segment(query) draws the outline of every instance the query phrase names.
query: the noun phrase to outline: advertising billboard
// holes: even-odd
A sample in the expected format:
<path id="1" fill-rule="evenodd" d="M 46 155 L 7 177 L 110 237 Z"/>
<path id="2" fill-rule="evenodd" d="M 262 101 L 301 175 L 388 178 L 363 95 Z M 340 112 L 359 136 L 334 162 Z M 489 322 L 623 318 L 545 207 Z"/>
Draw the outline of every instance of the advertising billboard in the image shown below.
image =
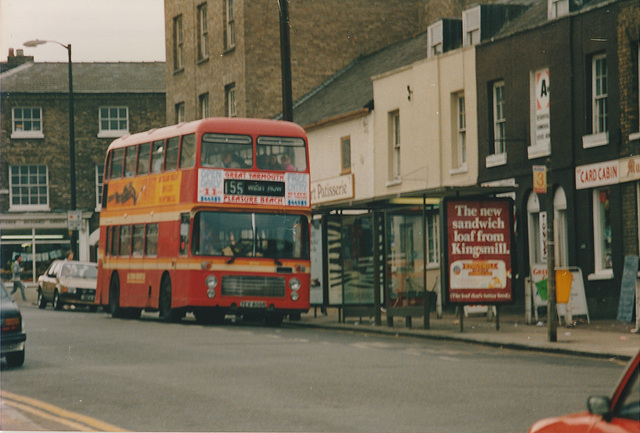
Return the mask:
<path id="1" fill-rule="evenodd" d="M 445 259 L 445 269 L 449 299 L 449 303 L 470 304 L 492 304 L 513 302 L 512 281 L 513 203 L 510 198 L 481 199 L 445 199 L 443 209 L 444 213 L 446 250 Z"/>

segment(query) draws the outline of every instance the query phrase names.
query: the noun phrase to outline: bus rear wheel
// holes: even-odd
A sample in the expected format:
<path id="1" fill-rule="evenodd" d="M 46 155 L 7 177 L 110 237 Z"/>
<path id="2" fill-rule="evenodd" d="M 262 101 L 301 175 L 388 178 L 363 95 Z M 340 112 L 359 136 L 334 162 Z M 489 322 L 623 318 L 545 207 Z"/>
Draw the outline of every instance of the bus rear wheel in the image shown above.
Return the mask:
<path id="1" fill-rule="evenodd" d="M 171 281 L 169 277 L 165 276 L 161 282 L 159 300 L 159 315 L 161 320 L 166 323 L 170 323 L 179 321 L 181 317 L 178 311 L 172 308 L 172 292 Z"/>

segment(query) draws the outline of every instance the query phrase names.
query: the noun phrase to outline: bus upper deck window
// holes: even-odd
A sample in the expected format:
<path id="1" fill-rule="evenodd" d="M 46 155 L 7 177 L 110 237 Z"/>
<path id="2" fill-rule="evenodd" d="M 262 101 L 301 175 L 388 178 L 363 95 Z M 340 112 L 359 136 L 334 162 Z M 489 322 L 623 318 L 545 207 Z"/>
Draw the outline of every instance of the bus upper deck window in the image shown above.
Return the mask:
<path id="1" fill-rule="evenodd" d="M 136 172 L 137 148 L 137 146 L 128 146 L 125 151 L 125 167 L 124 171 L 125 173 L 125 177 L 133 177 Z"/>
<path id="2" fill-rule="evenodd" d="M 224 168 L 251 168 L 253 164 L 253 158 L 252 141 L 251 137 L 238 135 L 208 134 L 204 134 L 202 140 L 201 157 L 201 165 L 205 167 Z"/>
<path id="3" fill-rule="evenodd" d="M 167 140 L 166 156 L 165 167 L 164 166 L 165 171 L 177 169 L 178 159 L 179 144 L 180 138 L 178 137 L 172 137 Z"/>
<path id="4" fill-rule="evenodd" d="M 285 171 L 305 171 L 307 168 L 307 158 L 305 144 L 303 138 L 291 137 L 264 137 L 258 137 L 257 144 L 257 162 L 258 168 L 266 170 Z"/>
<path id="5" fill-rule="evenodd" d="M 111 161 L 111 170 L 109 178 L 114 179 L 120 178 L 122 177 L 124 162 L 124 148 L 118 148 L 113 151 Z"/>
<path id="6" fill-rule="evenodd" d="M 149 170 L 150 154 L 150 143 L 144 143 L 140 145 L 138 158 L 137 175 L 143 175 L 148 174 Z"/>
<path id="7" fill-rule="evenodd" d="M 182 137 L 182 144 L 180 152 L 180 168 L 189 168 L 194 166 L 195 162 L 195 146 L 196 148 L 195 134 L 190 134 Z"/>
<path id="8" fill-rule="evenodd" d="M 152 149 L 151 162 L 151 173 L 158 173 L 162 171 L 164 160 L 164 140 L 153 141 Z"/>

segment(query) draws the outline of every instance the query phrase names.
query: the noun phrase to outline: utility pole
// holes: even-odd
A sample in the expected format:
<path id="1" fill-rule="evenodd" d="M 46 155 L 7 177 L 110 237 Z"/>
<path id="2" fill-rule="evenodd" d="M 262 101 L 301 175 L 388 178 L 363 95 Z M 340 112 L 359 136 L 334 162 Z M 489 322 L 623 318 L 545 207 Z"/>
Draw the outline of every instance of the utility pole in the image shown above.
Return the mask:
<path id="1" fill-rule="evenodd" d="M 551 180 L 551 162 L 548 158 L 546 162 L 547 180 L 546 200 L 547 202 L 547 264 L 548 273 L 547 280 L 547 291 L 548 297 L 547 308 L 548 330 L 548 337 L 550 342 L 557 342 L 557 316 L 556 301 L 555 278 L 555 253 L 554 230 L 554 211 L 553 188 Z"/>
<path id="2" fill-rule="evenodd" d="M 283 110 L 283 120 L 289 121 L 293 121 L 292 83 L 291 74 L 290 32 L 289 13 L 288 4 L 290 0 L 279 0 L 280 18 L 280 34 L 281 56 L 282 86 Z"/>

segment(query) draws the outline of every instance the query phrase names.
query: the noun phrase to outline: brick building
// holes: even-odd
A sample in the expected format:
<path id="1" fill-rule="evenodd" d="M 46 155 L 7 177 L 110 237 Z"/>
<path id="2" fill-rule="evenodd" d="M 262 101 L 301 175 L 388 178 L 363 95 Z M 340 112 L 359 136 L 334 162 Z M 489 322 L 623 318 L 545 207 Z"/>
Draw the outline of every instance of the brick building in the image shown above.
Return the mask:
<path id="1" fill-rule="evenodd" d="M 273 117 L 282 111 L 279 10 L 277 1 L 265 0 L 171 0 L 165 2 L 167 101 L 167 122 L 171 123 L 211 116 Z M 440 17 L 458 13 L 467 1 L 385 0 L 325 0 L 321 2 L 289 1 L 293 99 L 298 99 L 361 55 L 369 54 L 391 43 L 407 39 L 426 30 L 427 25 Z"/>
<path id="2" fill-rule="evenodd" d="M 546 278 L 549 256 L 546 241 L 546 227 L 552 209 L 555 231 L 555 266 L 577 268 L 583 273 L 585 303 L 592 318 L 612 318 L 618 312 L 625 256 L 638 252 L 637 194 L 639 174 L 627 174 L 629 164 L 640 167 L 638 156 L 638 2 L 622 0 L 599 0 L 581 6 L 565 1 L 550 3 L 540 0 L 489 44 L 479 46 L 477 52 L 478 107 L 488 107 L 478 112 L 479 182 L 509 182 L 517 186 L 516 207 L 519 218 L 517 240 L 517 289 L 523 294 L 526 276 L 535 282 Z M 532 170 L 535 165 L 544 165 L 548 160 L 551 171 L 546 194 L 534 192 Z"/>
<path id="3" fill-rule="evenodd" d="M 14 256 L 20 251 L 26 271 L 25 280 L 37 277 L 46 267 L 51 259 L 61 256 L 69 248 L 70 242 L 67 226 L 67 212 L 70 208 L 68 63 L 35 63 L 31 60 L 21 63 L 14 58 L 2 66 L 18 65 L 1 73 L 1 102 L 2 110 L 0 136 L 2 151 L 0 166 L 0 228 L 2 235 L 2 272 L 7 271 Z M 149 63 L 73 63 L 75 129 L 75 168 L 77 209 L 82 211 L 82 226 L 78 233 L 78 250 L 75 257 L 82 260 L 95 259 L 94 247 L 97 242 L 103 165 L 107 147 L 114 138 L 165 124 L 164 62 Z"/>

